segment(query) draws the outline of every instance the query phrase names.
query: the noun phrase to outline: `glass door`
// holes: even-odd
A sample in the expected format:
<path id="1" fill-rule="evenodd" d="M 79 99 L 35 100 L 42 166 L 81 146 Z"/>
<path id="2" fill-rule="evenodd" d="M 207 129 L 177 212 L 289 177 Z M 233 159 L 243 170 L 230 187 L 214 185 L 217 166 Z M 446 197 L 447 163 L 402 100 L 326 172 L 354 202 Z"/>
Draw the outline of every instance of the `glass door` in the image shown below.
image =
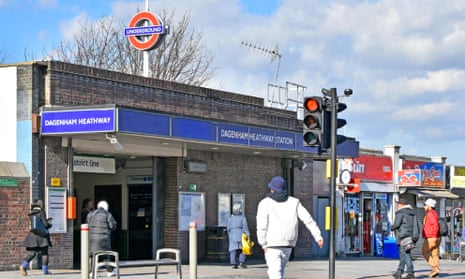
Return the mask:
<path id="1" fill-rule="evenodd" d="M 383 256 L 384 237 L 388 235 L 388 194 L 384 193 L 376 193 L 375 196 L 375 203 L 374 208 L 375 212 L 374 217 L 375 249 L 375 256 Z"/>
<path id="2" fill-rule="evenodd" d="M 371 194 L 362 197 L 363 212 L 362 213 L 363 218 L 362 225 L 362 233 L 363 241 L 362 239 L 363 251 L 363 255 L 373 255 L 373 242 L 374 244 L 373 238 L 372 227 L 374 218 L 373 217 L 373 198 Z"/>
<path id="3" fill-rule="evenodd" d="M 345 242 L 344 246 L 345 254 L 353 254 L 360 253 L 361 249 L 360 248 L 360 218 L 361 214 L 360 207 L 360 199 L 358 195 L 346 194 L 344 200 L 344 238 Z"/>
<path id="4" fill-rule="evenodd" d="M 152 184 L 143 184 L 141 185 L 128 185 L 128 245 L 129 259 L 153 259 L 152 250 Z"/>

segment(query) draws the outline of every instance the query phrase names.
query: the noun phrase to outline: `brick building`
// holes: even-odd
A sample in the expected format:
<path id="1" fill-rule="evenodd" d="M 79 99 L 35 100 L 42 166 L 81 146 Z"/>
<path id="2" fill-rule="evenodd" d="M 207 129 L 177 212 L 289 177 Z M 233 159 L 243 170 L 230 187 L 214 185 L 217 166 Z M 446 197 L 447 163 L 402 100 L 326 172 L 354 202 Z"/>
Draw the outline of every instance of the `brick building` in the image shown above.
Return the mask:
<path id="1" fill-rule="evenodd" d="M 282 175 L 287 179 L 289 191 L 318 216 L 322 216 L 314 204 L 313 186 L 314 176 L 325 177 L 324 173 L 314 171 L 313 159 L 324 159 L 312 148 L 303 148 L 301 136 L 302 125 L 295 112 L 266 107 L 262 98 L 192 86 L 55 61 L 0 65 L 0 79 L 5 99 L 1 106 L 15 111 L 9 122 L 16 135 L 2 141 L 5 156 L 24 163 L 30 175 L 30 196 L 20 202 L 28 205 L 31 199 L 42 198 L 46 201 L 48 213 L 54 217 L 50 266 L 69 268 L 79 262 L 80 204 L 84 198 L 109 201 L 111 210 L 119 224 L 113 240 L 113 246 L 124 260 L 151 258 L 156 248 L 173 247 L 181 249 L 184 261 L 188 258 L 188 238 L 187 223 L 194 218 L 199 223 L 199 260 L 205 260 L 212 255 L 209 234 L 228 217 L 232 200 L 241 202 L 254 240 L 256 206 L 268 190 L 266 185 L 273 176 Z M 310 234 L 302 226 L 298 244 L 294 252 L 294 257 L 303 258 L 317 255 Z M 338 146 L 338 155 L 352 157 L 358 156 L 358 142 L 349 141 Z M 69 210 L 69 196 L 77 199 L 76 214 Z M 256 248 L 253 257 L 263 258 L 261 250 Z M 300 168 L 303 159 L 309 162 L 308 167 Z M 52 199 L 62 210 L 50 206 Z M 325 249 L 317 253 L 328 253 L 327 243 Z M 323 222 L 323 217 L 317 217 L 319 223 Z M 17 263 L 24 256 L 19 253 Z"/>

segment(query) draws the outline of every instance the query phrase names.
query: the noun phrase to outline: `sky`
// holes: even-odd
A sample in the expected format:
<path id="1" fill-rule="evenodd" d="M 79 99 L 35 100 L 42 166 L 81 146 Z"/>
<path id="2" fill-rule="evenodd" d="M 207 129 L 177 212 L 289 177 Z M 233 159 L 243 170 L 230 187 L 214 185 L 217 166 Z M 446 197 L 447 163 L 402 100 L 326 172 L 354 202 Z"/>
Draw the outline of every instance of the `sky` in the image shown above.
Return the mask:
<path id="1" fill-rule="evenodd" d="M 339 102 L 347 103 L 347 109 L 338 115 L 348 121 L 339 133 L 358 139 L 361 148 L 383 150 L 386 145 L 400 145 L 400 153 L 427 157 L 440 156 L 447 157 L 447 164 L 465 166 L 465 127 L 462 122 L 465 116 L 465 0 L 367 0 L 363 1 L 351 0 L 149 0 L 149 8 L 155 14 L 162 9 L 175 10 L 178 17 L 187 12 L 191 15 L 191 27 L 202 32 L 205 45 L 214 56 L 212 64 L 217 70 L 216 75 L 204 86 L 216 89 L 264 98 L 266 104 L 281 108 L 278 97 L 284 100 L 277 89 L 288 86 L 290 99 L 321 95 L 321 88 L 337 88 Z M 62 40 L 70 39 L 79 29 L 76 24 L 85 17 L 93 21 L 109 15 L 129 21 L 138 11 L 145 9 L 146 1 L 80 0 L 0 0 L 0 19 L 4 31 L 0 45 L 6 63 L 24 62 L 26 56 L 35 60 L 46 59 L 45 54 Z M 345 97 L 343 93 L 347 87 L 353 90 L 353 96 Z"/>

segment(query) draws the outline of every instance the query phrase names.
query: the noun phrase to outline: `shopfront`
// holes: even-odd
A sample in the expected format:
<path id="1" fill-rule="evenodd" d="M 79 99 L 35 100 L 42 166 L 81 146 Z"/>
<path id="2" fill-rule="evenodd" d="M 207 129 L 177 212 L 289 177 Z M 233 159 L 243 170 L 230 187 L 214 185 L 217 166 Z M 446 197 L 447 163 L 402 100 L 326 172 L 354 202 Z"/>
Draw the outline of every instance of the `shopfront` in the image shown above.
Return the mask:
<path id="1" fill-rule="evenodd" d="M 361 155 L 357 158 L 341 160 L 339 164 L 340 184 L 343 189 L 343 225 L 344 253 L 347 255 L 383 256 L 383 241 L 385 237 L 389 235 L 389 229 L 392 216 L 390 216 L 392 200 L 392 195 L 395 191 L 392 181 L 392 162 L 390 157 L 378 155 Z"/>
<path id="2" fill-rule="evenodd" d="M 465 241 L 463 240 L 465 236 L 463 231 L 465 218 L 464 217 L 465 212 L 464 208 L 465 204 L 465 167 L 461 166 L 447 166 L 448 170 L 449 177 L 448 178 L 451 192 L 459 196 L 459 198 L 446 203 L 446 218 L 450 218 L 450 227 L 452 231 L 451 236 L 451 243 L 453 243 L 451 250 L 454 258 L 460 255 L 460 254 L 464 255 L 465 251 L 460 250 L 465 250 L 460 244 Z"/>
<path id="3" fill-rule="evenodd" d="M 452 193 L 445 187 L 446 183 L 445 176 L 445 165 L 440 162 L 429 162 L 409 160 L 402 160 L 402 169 L 397 172 L 397 184 L 400 194 L 409 200 L 414 209 L 417 216 L 418 220 L 423 220 L 425 215 L 424 206 L 424 201 L 429 198 L 434 198 L 437 202 L 436 210 L 440 217 L 445 217 L 449 224 L 449 228 L 453 227 L 454 219 L 450 216 L 455 214 L 452 205 L 458 196 Z M 453 236 L 450 228 L 448 236 L 442 238 L 440 249 L 440 253 L 442 257 L 450 258 L 453 254 Z M 423 243 L 423 239 L 419 239 L 419 241 L 412 252 L 413 255 L 421 255 L 421 248 Z"/>

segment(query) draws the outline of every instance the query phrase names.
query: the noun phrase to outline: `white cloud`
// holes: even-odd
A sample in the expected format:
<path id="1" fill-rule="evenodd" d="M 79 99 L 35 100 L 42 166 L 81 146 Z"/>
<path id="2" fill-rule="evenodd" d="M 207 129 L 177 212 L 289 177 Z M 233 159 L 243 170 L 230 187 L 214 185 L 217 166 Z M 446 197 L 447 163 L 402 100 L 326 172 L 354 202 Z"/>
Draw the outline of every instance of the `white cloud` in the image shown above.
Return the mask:
<path id="1" fill-rule="evenodd" d="M 233 92 L 266 98 L 268 83 L 274 83 L 278 60 L 271 61 L 271 54 L 240 44 L 245 40 L 272 51 L 278 45 L 281 56 L 277 85 L 283 86 L 289 81 L 306 87 L 305 96 L 319 95 L 321 88 L 336 87 L 340 95 L 345 88 L 353 88 L 354 94 L 343 101 L 349 105 L 343 115 L 348 121 L 345 132 L 361 141 L 361 147 L 381 148 L 387 144 L 400 144 L 404 152 L 415 152 L 436 155 L 443 153 L 453 160 L 465 159 L 465 149 L 457 148 L 451 151 L 446 147 L 458 147 L 465 137 L 461 121 L 465 116 L 465 59 L 465 0 L 440 1 L 436 0 L 382 0 L 376 1 L 342 0 L 325 1 L 315 0 L 282 0 L 276 10 L 260 13 L 243 6 L 255 4 L 255 1 L 237 0 L 150 0 L 151 11 L 176 9 L 177 18 L 189 11 L 191 18 L 191 27 L 203 33 L 207 48 L 215 54 L 214 66 L 220 70 L 207 86 Z M 84 17 L 96 16 L 88 7 L 84 7 L 78 2 L 72 2 L 73 16 L 68 15 L 60 27 L 63 38 L 67 38 L 79 30 L 77 23 Z M 145 9 L 145 1 L 111 0 L 111 8 L 116 18 L 127 21 L 139 10 Z M 107 5 L 100 15 L 107 15 L 111 13 Z M 52 34 L 50 30 L 44 29 L 44 34 Z"/>

